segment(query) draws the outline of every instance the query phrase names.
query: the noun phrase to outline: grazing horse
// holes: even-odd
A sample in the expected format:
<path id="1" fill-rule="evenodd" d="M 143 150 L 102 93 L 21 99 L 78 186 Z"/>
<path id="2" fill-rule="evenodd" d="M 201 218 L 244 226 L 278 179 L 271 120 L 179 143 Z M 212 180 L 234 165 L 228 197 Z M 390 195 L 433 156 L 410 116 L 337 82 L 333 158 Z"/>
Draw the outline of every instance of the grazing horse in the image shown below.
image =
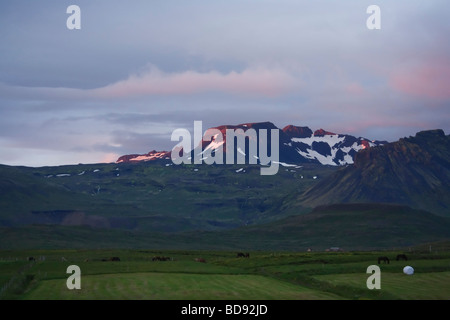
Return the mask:
<path id="1" fill-rule="evenodd" d="M 206 263 L 206 260 L 202 258 L 196 258 L 195 261 L 197 262 Z"/>
<path id="2" fill-rule="evenodd" d="M 28 257 L 27 260 L 30 261 L 36 261 L 34 257 Z"/>
<path id="3" fill-rule="evenodd" d="M 120 261 L 120 258 L 118 257 L 111 257 L 107 259 L 101 259 L 101 261 Z"/>
<path id="4" fill-rule="evenodd" d="M 408 261 L 406 260 L 408 260 L 406 255 L 404 254 L 401 254 L 397 255 L 396 259 L 397 261 L 402 260 Z"/>
<path id="5" fill-rule="evenodd" d="M 237 254 L 237 258 L 243 257 L 245 258 L 249 258 L 250 254 L 249 256 L 249 253 L 245 253 L 245 254 L 241 252 L 238 252 Z"/>
<path id="6" fill-rule="evenodd" d="M 389 264 L 390 262 L 388 257 L 384 256 L 380 257 L 378 257 L 378 263 L 379 265 L 382 260 L 384 263 L 388 263 Z"/>
<path id="7" fill-rule="evenodd" d="M 164 257 L 156 256 L 152 258 L 152 261 L 169 261 L 172 259 L 169 257 Z"/>

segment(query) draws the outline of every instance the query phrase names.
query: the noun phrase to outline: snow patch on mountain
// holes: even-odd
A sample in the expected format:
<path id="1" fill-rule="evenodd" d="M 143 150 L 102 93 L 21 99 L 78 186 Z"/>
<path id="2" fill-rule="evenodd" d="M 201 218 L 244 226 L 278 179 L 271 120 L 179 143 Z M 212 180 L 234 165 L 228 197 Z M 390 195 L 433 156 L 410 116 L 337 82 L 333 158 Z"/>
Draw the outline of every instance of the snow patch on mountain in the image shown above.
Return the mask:
<path id="1" fill-rule="evenodd" d="M 273 161 L 274 163 L 279 164 L 284 167 L 293 167 L 298 168 L 299 166 L 295 164 L 289 164 L 284 162 L 274 161 Z"/>
<path id="2" fill-rule="evenodd" d="M 216 142 L 217 141 L 213 141 L 203 150 L 203 152 L 199 154 L 201 154 L 207 150 L 211 149 L 214 150 L 218 149 L 218 148 L 224 144 L 224 141 Z"/>
<path id="3" fill-rule="evenodd" d="M 296 142 L 301 142 L 310 145 L 314 142 L 324 142 L 330 145 L 331 146 L 333 146 L 345 140 L 345 136 L 335 135 L 326 135 L 322 136 L 312 136 L 308 138 L 292 138 L 291 141 Z"/>
<path id="4" fill-rule="evenodd" d="M 302 152 L 301 150 L 297 150 L 299 154 L 306 158 L 318 160 L 321 164 L 326 165 L 331 165 L 336 166 L 337 164 L 333 161 L 333 157 L 331 156 L 325 156 L 311 149 L 307 149 L 307 152 Z"/>
<path id="5" fill-rule="evenodd" d="M 246 156 L 245 152 L 243 151 L 242 150 L 239 146 L 237 149 L 238 152 L 245 156 Z"/>
<path id="6" fill-rule="evenodd" d="M 148 161 L 152 160 L 159 159 L 166 155 L 166 152 L 156 152 L 158 153 L 154 153 L 147 155 L 141 155 L 134 158 L 132 158 L 128 161 Z"/>

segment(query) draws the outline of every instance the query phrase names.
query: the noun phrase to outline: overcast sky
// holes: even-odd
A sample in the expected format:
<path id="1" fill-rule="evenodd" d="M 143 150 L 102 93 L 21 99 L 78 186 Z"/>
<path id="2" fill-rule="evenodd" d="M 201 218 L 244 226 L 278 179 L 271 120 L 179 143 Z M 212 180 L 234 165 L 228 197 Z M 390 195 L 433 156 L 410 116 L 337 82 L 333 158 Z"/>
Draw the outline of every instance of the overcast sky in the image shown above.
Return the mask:
<path id="1" fill-rule="evenodd" d="M 171 132 L 178 127 L 193 130 L 193 120 L 203 120 L 204 127 L 251 122 L 270 121 L 280 128 L 290 124 L 381 140 L 394 141 L 422 130 L 441 128 L 450 134 L 450 0 L 347 0 L 343 1 L 321 0 L 229 0 L 225 1 L 183 0 L 151 1 L 84 0 L 58 1 L 5 0 L 0 2 L 0 164 L 37 166 L 115 161 L 122 154 L 145 153 L 151 150 L 170 150 L 177 143 L 170 140 Z M 366 27 L 367 7 L 376 3 L 381 9 L 381 30 L 370 30 Z M 76 3 L 81 9 L 81 30 L 68 30 L 66 7 Z"/>

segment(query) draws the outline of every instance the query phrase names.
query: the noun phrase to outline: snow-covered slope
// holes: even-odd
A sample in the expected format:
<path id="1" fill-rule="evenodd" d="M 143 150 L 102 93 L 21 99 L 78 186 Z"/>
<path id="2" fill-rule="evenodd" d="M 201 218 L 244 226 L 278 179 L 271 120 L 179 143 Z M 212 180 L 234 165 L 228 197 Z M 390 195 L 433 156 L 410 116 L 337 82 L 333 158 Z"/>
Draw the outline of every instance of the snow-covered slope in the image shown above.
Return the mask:
<path id="1" fill-rule="evenodd" d="M 346 165 L 354 163 L 354 157 L 357 152 L 365 148 L 377 146 L 385 144 L 387 142 L 377 141 L 373 141 L 363 138 L 356 138 L 350 135 L 336 134 L 319 129 L 309 136 L 295 137 L 296 136 L 290 137 L 290 141 L 286 145 L 295 149 L 296 152 L 301 156 L 307 159 L 318 162 L 324 165 Z"/>
<path id="2" fill-rule="evenodd" d="M 160 159 L 165 159 L 169 160 L 170 158 L 170 152 L 164 151 L 157 151 L 153 150 L 146 154 L 141 155 L 137 154 L 127 155 L 121 156 L 116 162 L 116 163 L 127 162 L 133 162 L 148 161 Z"/>
<path id="3" fill-rule="evenodd" d="M 277 128 L 272 122 L 263 122 L 261 123 L 248 123 L 237 125 L 226 125 L 214 127 L 222 132 L 223 139 L 216 141 L 214 136 L 212 139 L 204 139 L 193 152 L 201 156 L 207 150 L 214 151 L 221 147 L 225 155 L 227 151 L 226 144 L 226 130 L 231 129 L 236 130 L 241 128 L 244 132 L 249 129 L 255 129 L 258 135 L 259 129 L 265 129 L 269 132 L 274 129 L 279 131 L 279 163 L 286 165 L 304 163 L 316 163 L 324 165 L 339 166 L 344 165 L 353 164 L 355 155 L 359 151 L 363 149 L 386 144 L 386 141 L 372 141 L 368 139 L 344 134 L 338 134 L 321 129 L 314 131 L 307 127 L 301 127 L 290 125 L 282 129 Z M 170 161 L 170 152 L 162 151 L 160 152 L 152 151 L 147 154 L 141 155 L 126 155 L 119 158 L 116 162 L 131 162 L 148 161 L 160 159 L 166 159 Z M 238 154 L 247 155 L 246 163 L 249 163 L 248 154 L 249 152 L 248 143 L 244 151 L 236 145 L 235 155 Z M 255 159 L 259 160 L 259 153 L 258 156 L 252 155 Z"/>

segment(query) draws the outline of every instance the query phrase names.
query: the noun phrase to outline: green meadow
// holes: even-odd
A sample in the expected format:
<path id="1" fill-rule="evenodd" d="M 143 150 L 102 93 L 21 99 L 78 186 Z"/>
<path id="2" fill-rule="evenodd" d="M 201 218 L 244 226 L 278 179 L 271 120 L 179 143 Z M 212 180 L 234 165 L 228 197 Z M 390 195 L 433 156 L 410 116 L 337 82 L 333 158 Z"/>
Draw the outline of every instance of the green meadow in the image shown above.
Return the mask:
<path id="1" fill-rule="evenodd" d="M 250 258 L 237 258 L 236 252 L 225 251 L 87 250 L 36 250 L 32 251 L 0 251 L 0 298 L 11 300 L 215 300 L 356 300 L 362 299 L 415 300 L 446 300 L 450 298 L 450 252 L 445 250 L 434 252 L 421 251 L 403 252 L 398 251 L 364 252 L 250 252 Z M 369 290 L 365 285 L 370 274 L 365 273 L 369 265 L 377 265 L 378 256 L 389 256 L 390 264 L 381 263 L 381 290 Z M 69 276 L 66 272 L 68 265 L 78 265 L 81 270 L 81 290 L 69 290 L 65 284 Z M 411 265 L 415 270 L 414 275 L 409 276 L 402 273 L 405 265 Z M 409 261 L 395 261 L 398 253 L 406 253 Z M 169 257 L 170 261 L 152 261 L 155 256 Z M 119 257 L 121 261 L 105 261 L 111 257 Z M 205 263 L 194 261 L 198 258 L 205 259 Z M 37 261 L 27 261 L 32 255 Z"/>

